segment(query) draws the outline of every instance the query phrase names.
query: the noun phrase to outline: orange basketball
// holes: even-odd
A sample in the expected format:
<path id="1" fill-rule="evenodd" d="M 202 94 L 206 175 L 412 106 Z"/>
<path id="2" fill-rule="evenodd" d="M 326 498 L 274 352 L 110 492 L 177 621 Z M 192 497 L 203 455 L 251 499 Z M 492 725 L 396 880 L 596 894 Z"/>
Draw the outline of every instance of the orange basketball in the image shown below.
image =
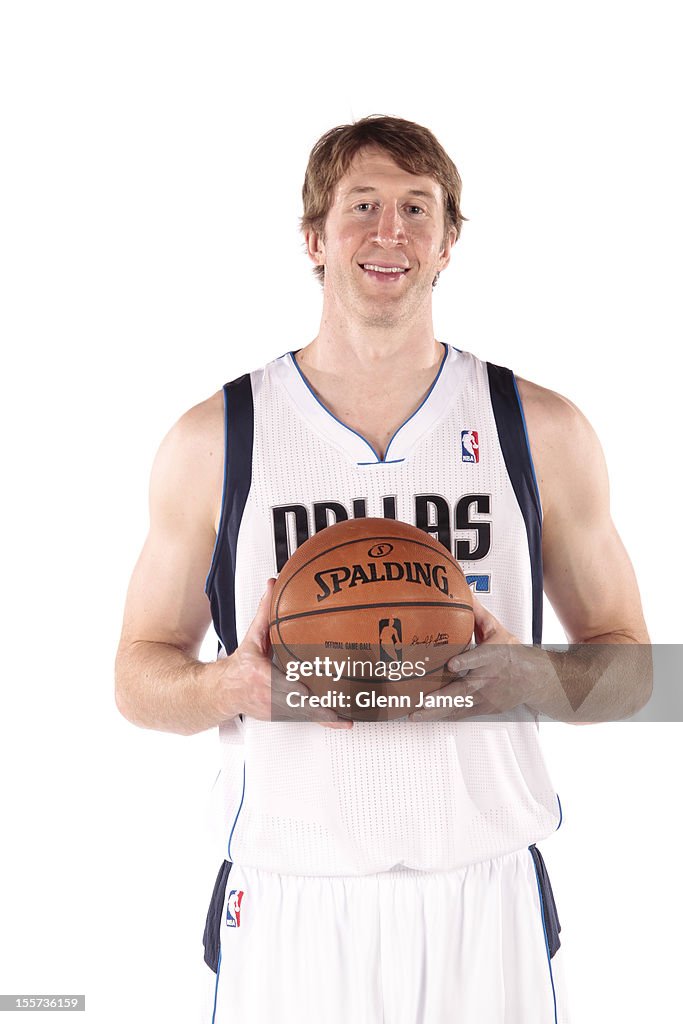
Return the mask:
<path id="1" fill-rule="evenodd" d="M 424 696 L 444 685 L 444 663 L 468 646 L 474 626 L 471 592 L 460 566 L 440 542 L 416 527 L 390 519 L 364 518 L 340 522 L 319 532 L 298 548 L 280 572 L 272 594 L 270 632 L 275 658 L 291 682 L 301 681 L 312 694 L 343 717 L 369 721 L 403 717 L 420 707 Z"/>

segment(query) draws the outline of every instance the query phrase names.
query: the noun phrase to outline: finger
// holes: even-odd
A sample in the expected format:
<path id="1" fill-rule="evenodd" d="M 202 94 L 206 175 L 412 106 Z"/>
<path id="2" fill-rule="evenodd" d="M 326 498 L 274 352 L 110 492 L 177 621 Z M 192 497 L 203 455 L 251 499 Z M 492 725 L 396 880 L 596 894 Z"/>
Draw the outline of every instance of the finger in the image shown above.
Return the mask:
<path id="1" fill-rule="evenodd" d="M 273 663 L 270 674 L 271 678 L 271 688 L 274 693 L 278 693 L 287 694 L 288 692 L 295 693 L 302 693 L 307 695 L 311 693 L 310 688 L 299 679 L 290 681 L 277 665 Z"/>
<path id="2" fill-rule="evenodd" d="M 447 663 L 447 670 L 453 673 L 470 672 L 471 670 L 485 666 L 490 663 L 496 652 L 489 650 L 485 645 L 482 647 L 474 647 L 468 650 L 464 651 L 450 659 Z"/>
<path id="3" fill-rule="evenodd" d="M 432 720 L 449 717 L 450 713 L 457 710 L 467 710 L 469 704 L 473 702 L 469 694 L 467 685 L 464 680 L 454 680 L 428 693 L 423 693 L 425 707 L 415 710 L 408 718 L 414 721 Z M 437 701 L 436 706 L 430 706 L 432 698 Z"/>
<path id="4" fill-rule="evenodd" d="M 271 720 L 276 721 L 288 720 L 305 721 L 311 718 L 311 709 L 307 700 L 309 693 L 306 687 L 299 685 L 287 685 L 286 689 L 271 691 Z"/>
<path id="5" fill-rule="evenodd" d="M 273 587 L 276 579 L 272 578 L 267 581 L 265 592 L 260 601 L 255 615 L 245 635 L 244 639 L 255 643 L 264 654 L 268 654 L 270 650 L 269 626 L 270 622 L 270 609 Z"/>
<path id="6" fill-rule="evenodd" d="M 448 686 L 455 686 L 455 693 L 462 693 L 479 701 L 486 701 L 497 708 L 499 700 L 503 702 L 508 694 L 508 690 L 498 675 L 490 675 L 486 667 L 466 673 L 466 679 L 458 680 Z M 443 693 L 451 692 L 449 688 L 445 687 L 436 692 Z"/>
<path id="7" fill-rule="evenodd" d="M 503 685 L 504 681 L 498 671 L 498 665 L 488 665 L 484 664 L 474 669 L 468 669 L 467 671 L 457 672 L 453 679 L 449 680 L 449 685 L 455 684 L 467 687 L 467 693 L 474 693 L 489 684 L 496 685 Z"/>
<path id="8" fill-rule="evenodd" d="M 493 637 L 500 626 L 500 624 L 493 614 L 483 606 L 473 593 L 473 609 L 475 620 L 475 627 L 474 632 L 477 643 L 491 642 Z"/>
<path id="9" fill-rule="evenodd" d="M 476 720 L 488 716 L 500 715 L 500 710 L 483 698 L 476 697 L 472 708 L 454 712 L 453 718 L 455 721 Z"/>
<path id="10" fill-rule="evenodd" d="M 348 729 L 354 724 L 346 719 L 342 719 L 330 708 L 311 706 L 305 697 L 310 696 L 311 691 L 302 683 L 288 684 L 280 672 L 280 677 L 284 684 L 281 689 L 274 690 L 272 694 L 272 720 L 279 721 L 294 721 L 323 724 L 337 728 Z M 304 699 L 291 702 L 287 699 L 292 695 L 304 696 Z"/>
<path id="11" fill-rule="evenodd" d="M 433 721 L 462 721 L 492 714 L 499 714 L 498 709 L 492 707 L 489 702 L 482 698 L 476 697 L 472 707 L 454 708 L 447 708 L 439 707 L 422 709 L 411 714 L 408 719 L 417 723 Z"/>
<path id="12" fill-rule="evenodd" d="M 342 718 L 333 710 L 329 708 L 309 708 L 306 716 L 307 720 L 317 724 L 337 727 L 348 728 L 352 723 L 349 719 Z"/>
<path id="13" fill-rule="evenodd" d="M 287 684 L 281 689 L 271 689 L 271 698 L 275 707 L 287 707 L 297 709 L 308 707 L 308 698 L 311 692 L 302 684 Z M 290 699 L 295 697 L 300 698 L 296 700 Z"/>

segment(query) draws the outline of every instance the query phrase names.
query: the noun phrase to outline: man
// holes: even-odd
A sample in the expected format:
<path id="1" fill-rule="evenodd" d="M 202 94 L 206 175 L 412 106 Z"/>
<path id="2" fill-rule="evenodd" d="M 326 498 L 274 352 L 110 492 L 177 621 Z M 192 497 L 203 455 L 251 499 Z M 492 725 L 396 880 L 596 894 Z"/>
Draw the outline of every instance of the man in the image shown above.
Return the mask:
<path id="1" fill-rule="evenodd" d="M 117 703 L 136 724 L 188 734 L 219 725 L 224 759 L 226 860 L 217 881 L 205 935 L 207 963 L 216 971 L 213 1020 L 226 1021 L 535 1024 L 563 1020 L 555 903 L 536 844 L 559 825 L 560 809 L 538 746 L 534 715 L 605 717 L 629 714 L 643 702 L 638 682 L 604 693 L 575 661 L 552 662 L 534 645 L 541 642 L 542 581 L 572 643 L 599 646 L 647 641 L 634 573 L 609 516 L 606 473 L 599 445 L 586 419 L 566 399 L 434 340 L 431 289 L 447 266 L 462 223 L 459 173 L 431 132 L 397 118 L 368 118 L 326 133 L 311 154 L 305 182 L 303 227 L 308 253 L 323 284 L 322 326 L 313 342 L 238 380 L 182 417 L 161 445 L 151 480 L 151 530 L 131 582 L 117 664 Z M 267 636 L 270 580 L 305 537 L 339 518 L 365 515 L 404 519 L 436 535 L 454 552 L 483 602 L 475 601 L 477 647 L 454 662 L 448 692 L 476 692 L 474 714 L 512 711 L 508 721 L 459 721 L 441 708 L 414 712 L 411 722 L 347 723 L 327 709 L 308 710 L 311 721 L 288 722 L 287 681 L 272 667 Z M 212 617 L 226 657 L 205 665 L 195 660 Z"/>

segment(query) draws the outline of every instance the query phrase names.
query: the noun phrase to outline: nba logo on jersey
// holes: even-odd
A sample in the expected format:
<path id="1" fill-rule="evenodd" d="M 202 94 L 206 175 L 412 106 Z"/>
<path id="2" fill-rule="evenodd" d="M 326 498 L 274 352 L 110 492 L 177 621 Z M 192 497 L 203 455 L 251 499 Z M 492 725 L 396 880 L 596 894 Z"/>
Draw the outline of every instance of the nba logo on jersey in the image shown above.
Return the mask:
<path id="1" fill-rule="evenodd" d="M 462 462 L 467 463 L 479 463 L 479 446 L 478 431 L 472 430 L 463 430 L 461 433 L 461 448 Z"/>
<path id="2" fill-rule="evenodd" d="M 241 900 L 244 894 L 243 891 L 231 890 L 227 898 L 226 905 L 226 925 L 230 927 L 240 927 Z"/>

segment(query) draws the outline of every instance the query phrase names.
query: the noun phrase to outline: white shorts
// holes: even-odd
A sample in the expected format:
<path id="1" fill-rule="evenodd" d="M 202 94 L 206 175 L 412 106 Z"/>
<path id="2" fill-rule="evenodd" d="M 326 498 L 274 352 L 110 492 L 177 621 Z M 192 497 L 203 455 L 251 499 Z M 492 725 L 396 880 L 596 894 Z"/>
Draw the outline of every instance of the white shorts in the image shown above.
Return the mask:
<path id="1" fill-rule="evenodd" d="M 542 885 L 529 849 L 450 872 L 426 873 L 403 869 L 372 876 L 344 877 L 278 875 L 232 864 L 221 904 L 218 974 L 212 974 L 211 1004 L 202 1024 L 454 1024 L 564 1024 L 567 1020 L 560 966 L 561 951 L 549 956 L 547 891 Z"/>

